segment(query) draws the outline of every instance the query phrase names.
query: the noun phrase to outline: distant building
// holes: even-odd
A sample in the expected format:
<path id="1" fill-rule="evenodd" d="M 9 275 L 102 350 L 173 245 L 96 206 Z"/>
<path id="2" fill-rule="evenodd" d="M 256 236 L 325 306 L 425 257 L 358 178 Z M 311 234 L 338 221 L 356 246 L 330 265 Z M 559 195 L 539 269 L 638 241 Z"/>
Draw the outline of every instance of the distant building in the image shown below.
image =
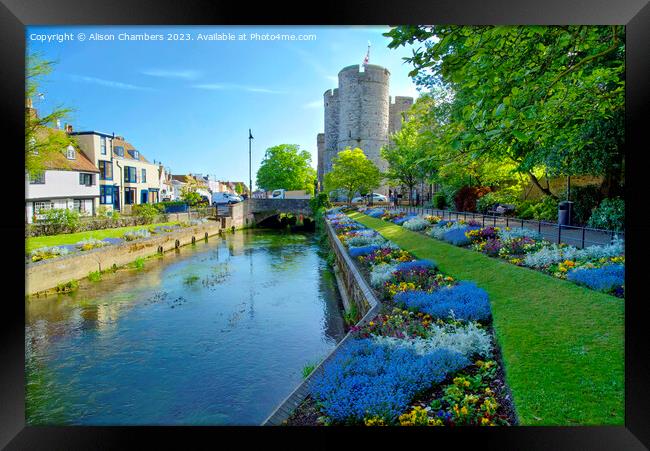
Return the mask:
<path id="1" fill-rule="evenodd" d="M 380 149 L 389 143 L 389 136 L 401 128 L 404 113 L 413 105 L 414 98 L 398 96 L 393 100 L 389 95 L 389 86 L 390 72 L 384 67 L 369 64 L 347 66 L 338 73 L 338 88 L 324 92 L 324 133 L 317 135 L 318 163 L 318 182 L 322 186 L 324 175 L 332 170 L 332 161 L 340 151 L 346 148 L 361 148 L 365 154 L 383 173 L 387 168 L 387 164 L 380 154 Z M 376 190 L 387 195 L 388 187 L 384 186 Z"/>
<path id="2" fill-rule="evenodd" d="M 143 154 L 121 136 L 94 131 L 73 132 L 69 125 L 68 134 L 75 137 L 80 147 L 88 157 L 99 170 L 99 179 L 100 199 L 99 204 L 113 210 L 130 210 L 132 205 L 146 203 L 155 203 L 160 201 L 160 181 L 159 166 L 148 161 Z"/>

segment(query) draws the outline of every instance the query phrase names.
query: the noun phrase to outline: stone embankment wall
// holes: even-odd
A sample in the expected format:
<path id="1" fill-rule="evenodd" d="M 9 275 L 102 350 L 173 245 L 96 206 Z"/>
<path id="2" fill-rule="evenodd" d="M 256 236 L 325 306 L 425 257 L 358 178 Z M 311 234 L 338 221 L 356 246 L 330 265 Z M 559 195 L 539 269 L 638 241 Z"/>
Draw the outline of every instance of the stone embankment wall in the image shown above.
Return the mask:
<path id="1" fill-rule="evenodd" d="M 218 234 L 222 227 L 221 221 L 209 221 L 207 223 L 196 226 L 184 228 L 180 230 L 120 244 L 103 247 L 66 256 L 29 263 L 26 267 L 26 294 L 33 294 L 54 288 L 59 284 L 87 277 L 90 272 L 110 269 L 114 265 L 118 267 L 132 262 L 138 258 L 153 255 L 159 252 L 165 252 L 187 244 Z"/>
<path id="2" fill-rule="evenodd" d="M 335 269 L 338 286 L 347 309 L 354 303 L 363 317 L 356 325 L 366 325 L 379 311 L 381 304 L 357 269 L 353 261 L 329 224 L 325 223 L 330 244 L 336 255 L 336 262 Z M 311 385 L 316 377 L 322 373 L 324 365 L 334 357 L 338 351 L 353 336 L 348 332 L 345 336 L 330 353 L 294 391 L 282 402 L 276 408 L 262 424 L 270 426 L 281 425 L 301 403 L 309 393 Z"/>

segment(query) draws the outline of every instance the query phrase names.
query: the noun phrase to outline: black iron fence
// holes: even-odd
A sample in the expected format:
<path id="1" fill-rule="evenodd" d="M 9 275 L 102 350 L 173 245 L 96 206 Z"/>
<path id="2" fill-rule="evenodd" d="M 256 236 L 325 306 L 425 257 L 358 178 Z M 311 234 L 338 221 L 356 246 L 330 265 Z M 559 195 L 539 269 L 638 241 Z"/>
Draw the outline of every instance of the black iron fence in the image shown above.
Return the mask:
<path id="1" fill-rule="evenodd" d="M 441 217 L 449 220 L 453 219 L 473 220 L 480 222 L 482 227 L 488 226 L 499 227 L 518 227 L 527 228 L 538 232 L 549 242 L 563 243 L 580 248 L 592 245 L 604 245 L 609 244 L 617 237 L 624 241 L 626 233 L 594 228 L 573 226 L 538 220 L 529 220 L 497 215 L 492 215 L 470 212 L 461 212 L 412 206 L 389 206 L 388 209 L 423 215 L 432 215 Z"/>

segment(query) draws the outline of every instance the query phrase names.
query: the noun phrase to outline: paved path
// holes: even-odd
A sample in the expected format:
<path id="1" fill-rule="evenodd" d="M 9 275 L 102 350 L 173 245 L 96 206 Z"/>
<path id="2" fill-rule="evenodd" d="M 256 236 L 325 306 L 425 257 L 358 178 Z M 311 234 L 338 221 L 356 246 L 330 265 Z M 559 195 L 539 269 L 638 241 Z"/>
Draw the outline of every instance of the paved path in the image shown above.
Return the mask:
<path id="1" fill-rule="evenodd" d="M 616 234 L 612 232 L 586 228 L 567 226 L 562 226 L 561 230 L 557 224 L 551 223 L 547 223 L 534 220 L 524 220 L 516 218 L 493 216 L 488 216 L 477 213 L 458 213 L 441 210 L 416 207 L 397 207 L 400 211 L 415 212 L 421 214 L 430 214 L 444 217 L 446 219 L 463 219 L 467 220 L 474 219 L 480 222 L 485 226 L 512 227 L 525 227 L 539 232 L 546 240 L 556 243 L 560 242 L 580 248 L 587 247 L 591 245 L 603 245 L 610 244 L 613 238 Z M 616 235 L 624 239 L 624 234 Z"/>

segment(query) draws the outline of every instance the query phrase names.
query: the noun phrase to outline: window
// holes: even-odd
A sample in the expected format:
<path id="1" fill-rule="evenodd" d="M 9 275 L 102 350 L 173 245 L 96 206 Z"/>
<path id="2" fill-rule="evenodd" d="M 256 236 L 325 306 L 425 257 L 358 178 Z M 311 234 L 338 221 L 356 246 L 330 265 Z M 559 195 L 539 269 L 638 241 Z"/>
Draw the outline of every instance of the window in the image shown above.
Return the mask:
<path id="1" fill-rule="evenodd" d="M 74 147 L 71 145 L 70 144 L 67 148 L 66 153 L 67 159 L 68 159 L 72 160 L 76 158 L 76 153 Z"/>
<path id="2" fill-rule="evenodd" d="M 106 138 L 102 136 L 101 138 L 100 136 L 100 141 L 101 155 L 106 155 Z"/>
<path id="3" fill-rule="evenodd" d="M 80 185 L 91 186 L 94 184 L 94 179 L 93 174 L 85 173 L 80 173 L 79 176 L 79 181 Z"/>
<path id="4" fill-rule="evenodd" d="M 100 175 L 100 180 L 113 180 L 112 167 L 113 169 L 112 162 L 109 161 L 99 160 L 98 165 L 99 165 Z"/>
<path id="5" fill-rule="evenodd" d="M 85 212 L 85 201 L 82 199 L 73 199 L 73 209 L 78 212 L 81 213 Z"/>
<path id="6" fill-rule="evenodd" d="M 40 175 L 32 177 L 29 177 L 29 183 L 32 184 L 44 184 L 45 182 L 45 171 L 43 171 Z"/>
<path id="7" fill-rule="evenodd" d="M 124 182 L 127 183 L 137 183 L 137 172 L 135 167 L 125 166 L 124 171 L 125 169 L 124 176 Z"/>
<path id="8" fill-rule="evenodd" d="M 146 169 L 144 168 L 142 168 L 141 173 L 142 174 L 141 181 L 142 183 L 146 183 Z"/>
<path id="9" fill-rule="evenodd" d="M 137 150 L 133 149 L 128 151 L 129 153 L 134 159 L 139 160 L 139 152 Z"/>
<path id="10" fill-rule="evenodd" d="M 116 155 L 123 157 L 124 155 L 124 148 L 121 146 L 115 146 L 114 150 Z"/>
<path id="11" fill-rule="evenodd" d="M 125 194 L 124 195 L 124 203 L 128 205 L 129 204 L 134 204 L 136 200 L 136 188 L 125 187 L 124 190 Z"/>
<path id="12" fill-rule="evenodd" d="M 53 202 L 49 201 L 36 201 L 38 202 L 34 202 L 34 210 L 35 214 L 39 214 L 45 211 L 52 209 L 54 205 Z"/>
<path id="13" fill-rule="evenodd" d="M 113 204 L 113 186 L 109 185 L 100 185 L 100 204 Z"/>

